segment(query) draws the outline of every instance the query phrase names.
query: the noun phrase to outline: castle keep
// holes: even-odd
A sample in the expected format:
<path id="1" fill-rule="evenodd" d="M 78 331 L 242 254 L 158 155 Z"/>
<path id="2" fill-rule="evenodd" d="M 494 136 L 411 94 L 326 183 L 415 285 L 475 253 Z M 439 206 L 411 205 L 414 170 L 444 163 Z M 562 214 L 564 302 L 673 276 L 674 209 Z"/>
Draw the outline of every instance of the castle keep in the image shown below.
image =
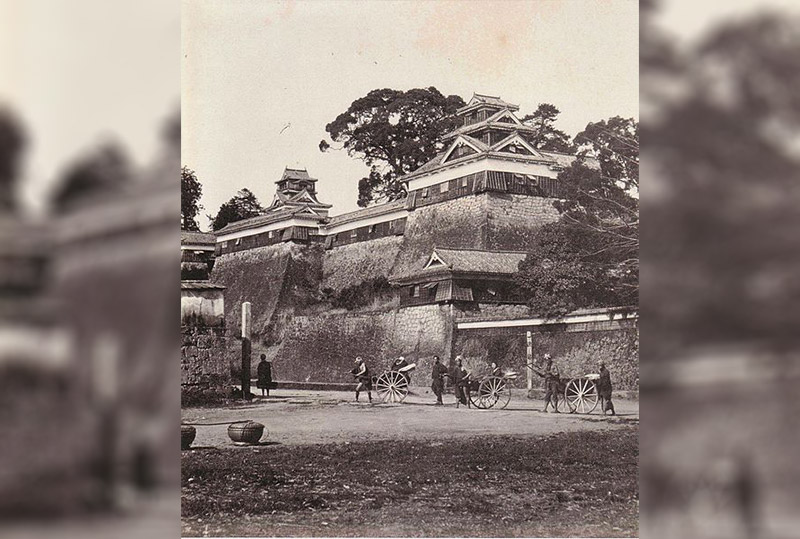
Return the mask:
<path id="1" fill-rule="evenodd" d="M 520 122 L 515 113 L 519 108 L 496 97 L 477 94 L 457 112 L 461 125 L 443 137 L 444 149 L 427 163 L 402 179 L 407 189 L 407 198 L 335 216 L 328 216 L 331 206 L 320 201 L 325 196 L 307 170 L 286 169 L 278 181 L 274 199 L 263 215 L 229 224 L 216 233 L 216 261 L 210 280 L 225 288 L 226 323 L 237 328 L 242 301 L 251 301 L 253 310 L 254 350 L 263 351 L 274 360 L 279 379 L 291 381 L 349 382 L 349 365 L 358 354 L 380 371 L 392 357 L 403 355 L 420 366 L 419 384 L 426 384 L 430 358 L 437 354 L 447 362 L 458 352 L 483 362 L 490 356 L 512 367 L 510 363 L 524 361 L 525 352 L 481 341 L 455 339 L 459 321 L 519 318 L 531 315 L 511 281 L 530 238 L 542 225 L 560 218 L 552 203 L 560 196 L 557 176 L 576 156 L 538 150 L 529 141 L 534 130 Z M 333 308 L 328 300 L 352 293 L 374 295 L 356 308 Z M 228 353 L 233 366 L 237 360 L 235 345 Z"/>

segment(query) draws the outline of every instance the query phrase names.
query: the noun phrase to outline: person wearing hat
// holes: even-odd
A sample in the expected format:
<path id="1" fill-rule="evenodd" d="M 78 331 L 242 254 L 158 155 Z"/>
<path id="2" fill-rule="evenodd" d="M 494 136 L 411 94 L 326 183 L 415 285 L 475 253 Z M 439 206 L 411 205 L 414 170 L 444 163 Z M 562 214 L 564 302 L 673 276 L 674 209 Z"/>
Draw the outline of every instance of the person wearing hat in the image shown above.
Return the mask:
<path id="1" fill-rule="evenodd" d="M 548 412 L 548 405 L 552 402 L 554 413 L 559 413 L 557 406 L 558 402 L 558 394 L 559 390 L 560 376 L 557 368 L 554 364 L 550 353 L 544 354 L 545 366 L 543 370 L 533 367 L 533 371 L 539 376 L 544 378 L 545 393 L 544 400 L 545 404 L 543 412 Z"/>
<path id="2" fill-rule="evenodd" d="M 355 391 L 355 399 L 358 403 L 361 389 L 366 389 L 368 393 L 369 402 L 372 402 L 371 392 L 372 386 L 372 382 L 368 367 L 362 358 L 360 356 L 355 359 L 355 366 L 350 373 L 354 375 L 358 382 Z"/>
<path id="3" fill-rule="evenodd" d="M 610 411 L 612 416 L 615 415 L 614 406 L 612 402 L 612 385 L 609 371 L 608 371 L 604 362 L 600 362 L 600 376 L 597 382 L 597 389 L 601 407 L 604 415 L 606 415 L 606 412 Z"/>

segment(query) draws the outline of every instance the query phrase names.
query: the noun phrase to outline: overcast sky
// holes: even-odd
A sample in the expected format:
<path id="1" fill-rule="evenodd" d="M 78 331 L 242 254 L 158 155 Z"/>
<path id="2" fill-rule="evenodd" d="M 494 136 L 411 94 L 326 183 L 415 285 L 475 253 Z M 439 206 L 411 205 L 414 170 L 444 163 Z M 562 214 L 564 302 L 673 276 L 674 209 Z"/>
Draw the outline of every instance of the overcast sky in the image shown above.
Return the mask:
<path id="1" fill-rule="evenodd" d="M 28 129 L 30 141 L 23 172 L 28 203 L 39 207 L 47 190 L 66 164 L 107 138 L 118 139 L 138 164 L 147 164 L 159 149 L 161 125 L 179 104 L 183 65 L 184 163 L 197 169 L 205 186 L 205 213 L 212 213 L 240 187 L 249 186 L 266 204 L 271 198 L 275 181 L 285 166 L 306 166 L 320 181 L 321 196 L 339 213 L 355 208 L 356 184 L 366 168 L 340 152 L 320 154 L 317 147 L 325 126 L 357 98 L 378 87 L 404 89 L 430 85 L 468 99 L 473 91 L 498 94 L 529 112 L 540 102 L 552 102 L 563 110 L 559 127 L 573 135 L 588 122 L 614 115 L 637 116 L 637 0 L 508 2 L 338 2 L 290 3 L 193 0 L 182 5 L 175 0 L 106 1 L 0 0 L 0 102 L 12 104 Z M 680 37 L 694 38 L 723 16 L 739 16 L 772 6 L 799 9 L 797 0 L 662 0 L 662 23 Z M 178 55 L 183 25 L 182 64 Z"/>
<path id="2" fill-rule="evenodd" d="M 629 0 L 512 2 L 420 1 L 398 2 L 271 2 L 188 0 L 183 5 L 182 121 L 182 161 L 196 171 L 203 185 L 205 213 L 213 213 L 241 187 L 250 188 L 265 205 L 269 203 L 284 167 L 305 167 L 318 181 L 320 199 L 334 205 L 333 215 L 356 209 L 357 182 L 368 171 L 364 164 L 340 151 L 321 153 L 317 143 L 326 136 L 325 126 L 358 98 L 377 88 L 407 89 L 434 86 L 446 95 L 457 94 L 468 100 L 474 91 L 491 94 L 520 105 L 522 114 L 533 111 L 540 102 L 553 103 L 563 111 L 557 126 L 573 136 L 590 122 L 616 115 L 638 118 L 638 2 Z"/>

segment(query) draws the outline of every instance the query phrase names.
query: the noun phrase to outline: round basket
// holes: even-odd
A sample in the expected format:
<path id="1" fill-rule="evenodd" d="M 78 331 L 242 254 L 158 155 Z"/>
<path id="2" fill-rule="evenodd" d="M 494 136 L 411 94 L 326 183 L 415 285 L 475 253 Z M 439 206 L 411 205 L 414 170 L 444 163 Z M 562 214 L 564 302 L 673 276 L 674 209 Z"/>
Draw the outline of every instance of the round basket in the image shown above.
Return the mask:
<path id="1" fill-rule="evenodd" d="M 228 435 L 233 442 L 239 444 L 257 444 L 260 440 L 263 434 L 265 426 L 261 424 L 253 421 L 249 421 L 245 423 L 237 423 L 229 425 L 228 430 Z"/>
<path id="2" fill-rule="evenodd" d="M 189 425 L 181 425 L 181 449 L 186 450 L 190 448 L 196 436 L 196 427 Z"/>

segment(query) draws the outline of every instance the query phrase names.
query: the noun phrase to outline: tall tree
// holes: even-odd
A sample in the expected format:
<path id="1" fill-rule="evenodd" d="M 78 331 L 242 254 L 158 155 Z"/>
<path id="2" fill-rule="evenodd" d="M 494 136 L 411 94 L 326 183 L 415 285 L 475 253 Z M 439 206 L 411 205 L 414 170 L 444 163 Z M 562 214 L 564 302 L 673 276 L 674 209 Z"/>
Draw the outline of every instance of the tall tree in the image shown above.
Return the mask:
<path id="1" fill-rule="evenodd" d="M 199 202 L 202 195 L 202 186 L 196 175 L 195 171 L 183 165 L 181 172 L 181 229 L 191 231 L 200 231 L 196 218 L 202 206 Z"/>
<path id="2" fill-rule="evenodd" d="M 546 225 L 540 229 L 528 247 L 529 254 L 521 264 L 515 279 L 523 291 L 529 306 L 537 313 L 543 316 L 558 317 L 579 308 L 635 305 L 638 301 L 638 274 L 635 267 L 623 263 L 628 255 L 624 249 L 620 250 L 611 236 L 572 222 L 561 221 Z"/>
<path id="3" fill-rule="evenodd" d="M 377 89 L 354 101 L 347 110 L 325 127 L 333 141 L 340 143 L 350 156 L 362 159 L 371 169 L 370 174 L 359 181 L 359 195 L 358 204 L 363 207 L 374 202 L 397 199 L 405 196 L 405 191 L 398 178 L 415 170 L 434 157 L 442 148 L 440 137 L 457 126 L 457 121 L 453 116 L 456 110 L 466 104 L 461 97 L 454 95 L 445 97 L 434 87 L 401 91 L 389 89 Z M 331 144 L 323 139 L 320 143 L 320 151 L 331 149 Z"/>
<path id="4" fill-rule="evenodd" d="M 98 193 L 113 191 L 133 177 L 132 165 L 126 153 L 120 144 L 116 142 L 108 142 L 75 161 L 67 168 L 54 192 L 52 199 L 55 208 L 63 210 L 76 201 Z"/>
<path id="5" fill-rule="evenodd" d="M 212 218 L 209 216 L 212 222 L 212 230 L 218 231 L 228 224 L 245 219 L 257 216 L 265 211 L 253 193 L 248 188 L 243 188 L 237 192 L 237 194 L 221 206 L 216 216 Z"/>
<path id="6" fill-rule="evenodd" d="M 554 105 L 547 103 L 541 103 L 533 113 L 525 116 L 521 119 L 522 123 L 528 126 L 536 129 L 536 133 L 529 135 L 526 137 L 535 148 L 547 151 L 554 151 L 566 153 L 571 153 L 574 149 L 569 136 L 564 132 L 556 128 L 554 124 L 560 114 L 560 110 Z"/>
<path id="7" fill-rule="evenodd" d="M 580 148 L 594 154 L 598 161 L 603 175 L 611 180 L 622 183 L 626 189 L 638 190 L 639 184 L 639 123 L 632 118 L 623 118 L 618 115 L 607 120 L 602 120 L 598 122 L 590 122 L 585 129 L 576 135 L 575 140 L 576 145 Z"/>
<path id="8" fill-rule="evenodd" d="M 9 212 L 16 208 L 14 187 L 18 172 L 19 159 L 24 148 L 26 139 L 20 123 L 10 110 L 0 105 L 0 211 Z"/>
<path id="9" fill-rule="evenodd" d="M 638 123 L 614 117 L 608 122 L 590 123 L 584 131 L 585 142 L 582 154 L 558 176 L 563 198 L 553 204 L 561 214 L 560 220 L 542 228 L 535 237 L 525 261 L 520 266 L 516 279 L 527 295 L 529 305 L 542 315 L 562 315 L 577 308 L 588 307 L 633 305 L 638 302 L 639 261 L 638 138 Z M 597 162 L 590 160 L 589 152 L 597 156 Z"/>

